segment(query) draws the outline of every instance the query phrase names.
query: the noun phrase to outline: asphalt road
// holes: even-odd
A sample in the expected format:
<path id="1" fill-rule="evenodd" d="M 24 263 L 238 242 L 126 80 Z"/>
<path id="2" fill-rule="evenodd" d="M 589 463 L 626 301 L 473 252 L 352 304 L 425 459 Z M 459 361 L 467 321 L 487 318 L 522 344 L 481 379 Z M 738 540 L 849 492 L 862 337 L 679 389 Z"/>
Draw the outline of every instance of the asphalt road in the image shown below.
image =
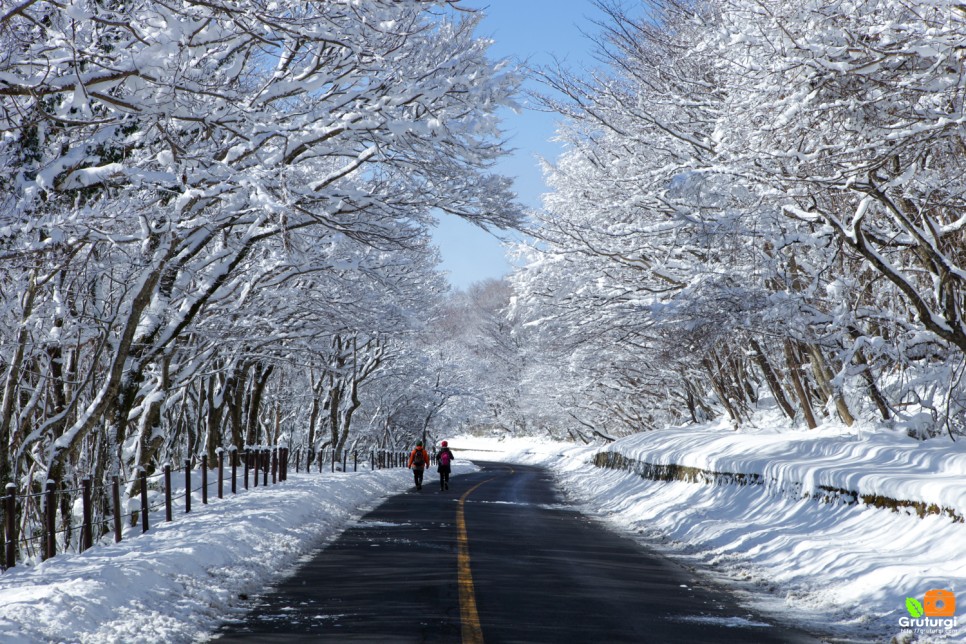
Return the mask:
<path id="1" fill-rule="evenodd" d="M 357 642 L 624 643 L 724 643 L 817 642 L 816 638 L 775 623 L 740 606 L 726 589 L 563 505 L 546 473 L 538 468 L 481 462 L 481 472 L 453 477 L 449 491 L 440 491 L 435 473 L 428 470 L 423 489 L 393 497 L 361 519 L 290 578 L 255 601 L 250 613 L 221 627 L 217 642 Z"/>

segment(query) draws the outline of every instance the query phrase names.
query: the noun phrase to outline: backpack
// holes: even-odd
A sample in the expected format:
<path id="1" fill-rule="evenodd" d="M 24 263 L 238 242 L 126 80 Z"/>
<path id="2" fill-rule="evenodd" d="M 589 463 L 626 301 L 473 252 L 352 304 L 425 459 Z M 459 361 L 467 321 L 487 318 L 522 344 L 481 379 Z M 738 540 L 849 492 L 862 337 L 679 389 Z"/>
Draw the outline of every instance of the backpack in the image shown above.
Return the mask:
<path id="1" fill-rule="evenodd" d="M 425 465 L 425 461 L 424 454 L 422 449 L 416 449 L 414 454 L 413 461 L 413 465 L 417 468 L 421 468 Z"/>
<path id="2" fill-rule="evenodd" d="M 450 464 L 451 456 L 448 451 L 442 451 L 438 456 L 439 463 L 443 466 L 447 466 Z"/>

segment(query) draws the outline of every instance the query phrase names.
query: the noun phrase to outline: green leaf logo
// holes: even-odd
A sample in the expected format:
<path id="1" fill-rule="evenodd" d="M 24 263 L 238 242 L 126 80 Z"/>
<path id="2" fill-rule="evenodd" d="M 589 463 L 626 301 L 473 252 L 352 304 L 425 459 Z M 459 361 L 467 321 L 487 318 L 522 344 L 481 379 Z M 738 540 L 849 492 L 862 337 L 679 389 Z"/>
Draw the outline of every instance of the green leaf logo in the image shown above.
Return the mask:
<path id="1" fill-rule="evenodd" d="M 906 598 L 906 607 L 910 615 L 914 618 L 918 618 L 923 616 L 924 610 L 921 602 L 914 598 Z"/>

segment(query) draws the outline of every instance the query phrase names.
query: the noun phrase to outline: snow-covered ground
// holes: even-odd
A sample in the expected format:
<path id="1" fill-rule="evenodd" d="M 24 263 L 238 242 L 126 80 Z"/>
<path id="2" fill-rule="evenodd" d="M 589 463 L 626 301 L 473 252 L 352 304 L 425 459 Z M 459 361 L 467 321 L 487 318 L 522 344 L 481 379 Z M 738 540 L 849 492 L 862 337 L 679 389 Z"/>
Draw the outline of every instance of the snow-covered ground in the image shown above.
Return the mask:
<path id="1" fill-rule="evenodd" d="M 96 546 L 81 554 L 63 554 L 34 566 L 20 566 L 0 574 L 0 643 L 79 642 L 103 644 L 113 642 L 187 642 L 205 640 L 222 619 L 247 605 L 243 597 L 261 592 L 266 584 L 293 570 L 300 560 L 339 534 L 347 524 L 381 499 L 411 486 L 411 474 L 405 468 L 356 473 L 290 474 L 287 482 L 255 488 L 202 506 L 200 496 L 193 501 L 193 513 L 176 515 L 171 523 L 163 523 L 163 514 L 151 515 L 151 530 L 141 535 L 138 527 L 120 542 Z"/>
<path id="2" fill-rule="evenodd" d="M 919 517 L 912 508 L 882 509 L 862 503 L 822 502 L 822 486 L 911 502 L 922 501 L 966 517 L 966 444 L 940 439 L 922 443 L 896 432 L 831 427 L 812 431 L 733 431 L 720 427 L 692 428 L 638 434 L 607 446 L 561 448 L 560 444 L 507 439 L 496 444 L 492 441 L 454 440 L 456 447 L 476 447 L 478 456 L 548 466 L 573 501 L 614 527 L 737 586 L 749 604 L 779 617 L 809 625 L 836 638 L 869 642 L 966 642 L 966 524 L 944 513 Z M 761 485 L 712 485 L 677 481 L 655 482 L 631 472 L 595 468 L 587 463 L 600 450 L 616 451 L 637 461 L 657 465 L 676 464 L 719 473 L 760 474 Z M 932 618 L 917 625 L 905 603 L 909 597 L 922 604 L 929 590 L 950 591 L 959 598 L 958 619 Z"/>
<path id="3" fill-rule="evenodd" d="M 541 464 L 552 470 L 569 498 L 588 513 L 736 586 L 751 605 L 849 640 L 912 642 L 914 632 L 899 620 L 911 620 L 906 598 L 924 601 L 927 590 L 952 590 L 966 606 L 966 524 L 942 514 L 920 518 L 910 511 L 895 512 L 862 504 L 824 503 L 815 495 L 823 486 L 935 504 L 966 517 L 966 448 L 941 439 L 922 444 L 898 434 L 829 428 L 814 432 L 733 431 L 711 427 L 640 434 L 607 446 L 579 446 L 529 439 L 455 438 L 450 441 L 462 458 L 456 462 L 455 475 L 472 469 L 466 458 Z M 166 524 L 153 516 L 152 529 L 144 535 L 129 534 L 121 543 L 99 545 L 82 554 L 65 554 L 37 565 L 16 567 L 0 575 L 0 642 L 179 642 L 204 640 L 223 618 L 235 615 L 247 605 L 245 598 L 288 573 L 381 499 L 409 488 L 412 479 L 405 469 L 340 474 L 291 474 L 287 482 L 212 501 Z M 715 485 L 647 480 L 632 472 L 595 468 L 589 461 L 603 448 L 652 465 L 672 463 L 717 472 L 759 474 L 761 485 Z M 966 618 L 951 626 L 933 617 L 935 635 L 917 641 L 966 641 Z"/>

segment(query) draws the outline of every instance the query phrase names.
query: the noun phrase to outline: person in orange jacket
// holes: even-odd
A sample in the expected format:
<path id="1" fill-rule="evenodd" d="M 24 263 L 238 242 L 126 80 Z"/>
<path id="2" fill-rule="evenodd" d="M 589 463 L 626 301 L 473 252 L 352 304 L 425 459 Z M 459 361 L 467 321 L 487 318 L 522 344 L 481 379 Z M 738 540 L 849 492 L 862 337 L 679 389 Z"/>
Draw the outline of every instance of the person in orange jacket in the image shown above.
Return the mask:
<path id="1" fill-rule="evenodd" d="M 413 471 L 416 490 L 421 490 L 424 471 L 429 464 L 430 458 L 428 453 L 423 446 L 422 441 L 418 441 L 416 446 L 412 451 L 409 458 L 408 465 Z"/>

